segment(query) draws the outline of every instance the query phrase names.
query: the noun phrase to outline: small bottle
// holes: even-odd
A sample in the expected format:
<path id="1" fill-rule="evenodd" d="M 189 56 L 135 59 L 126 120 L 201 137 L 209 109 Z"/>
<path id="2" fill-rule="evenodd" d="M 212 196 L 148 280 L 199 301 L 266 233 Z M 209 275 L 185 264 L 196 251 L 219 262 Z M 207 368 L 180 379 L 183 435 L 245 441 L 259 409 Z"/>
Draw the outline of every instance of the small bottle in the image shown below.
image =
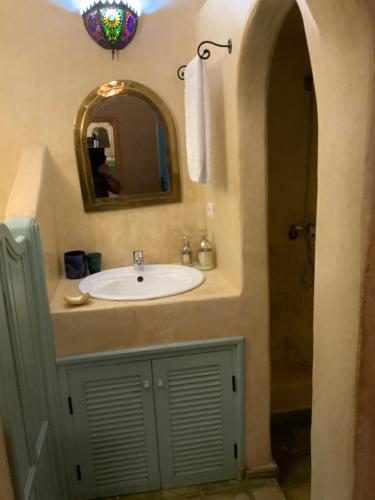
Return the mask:
<path id="1" fill-rule="evenodd" d="M 215 267 L 214 262 L 214 253 L 211 244 L 207 238 L 207 234 L 206 230 L 202 230 L 202 234 L 201 238 L 200 247 L 198 251 L 198 266 L 201 270 L 206 271 L 211 270 Z"/>
<path id="2" fill-rule="evenodd" d="M 184 235 L 183 240 L 183 247 L 181 253 L 181 261 L 182 265 L 188 266 L 192 266 L 192 251 L 189 244 L 188 235 Z"/>

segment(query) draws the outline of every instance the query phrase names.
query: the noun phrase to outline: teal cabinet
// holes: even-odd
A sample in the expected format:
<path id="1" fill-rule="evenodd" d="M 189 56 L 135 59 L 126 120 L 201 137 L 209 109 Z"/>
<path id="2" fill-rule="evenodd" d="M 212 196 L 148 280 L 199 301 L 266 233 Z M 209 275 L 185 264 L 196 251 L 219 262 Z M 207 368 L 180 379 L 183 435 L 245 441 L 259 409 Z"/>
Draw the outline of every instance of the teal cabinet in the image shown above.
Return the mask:
<path id="1" fill-rule="evenodd" d="M 235 477 L 235 441 L 233 419 L 234 411 L 234 396 L 232 384 L 232 358 L 231 351 L 190 355 L 152 361 L 154 378 L 155 402 L 162 484 L 165 489 L 188 485 L 228 479 Z"/>
<path id="2" fill-rule="evenodd" d="M 123 365 L 107 366 L 74 370 L 68 374 L 70 392 L 72 417 L 74 424 L 74 431 L 77 444 L 79 475 L 85 498 L 94 498 L 125 493 L 159 489 L 160 485 L 153 397 L 151 365 L 148 361 Z"/>
<path id="3" fill-rule="evenodd" d="M 59 360 L 61 387 L 66 404 L 66 455 L 70 463 L 74 498 L 88 499 L 197 484 L 240 477 L 242 465 L 242 384 L 242 339 L 232 348 L 211 348 L 192 344 L 188 349 L 179 348 L 151 349 L 113 355 L 77 357 Z"/>

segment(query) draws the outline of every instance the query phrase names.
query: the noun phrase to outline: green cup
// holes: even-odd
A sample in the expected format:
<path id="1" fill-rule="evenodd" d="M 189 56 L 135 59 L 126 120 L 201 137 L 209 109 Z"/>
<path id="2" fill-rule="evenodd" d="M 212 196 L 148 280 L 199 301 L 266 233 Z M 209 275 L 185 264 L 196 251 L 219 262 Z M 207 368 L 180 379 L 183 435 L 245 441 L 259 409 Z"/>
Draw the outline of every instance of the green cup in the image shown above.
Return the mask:
<path id="1" fill-rule="evenodd" d="M 101 253 L 97 252 L 93 252 L 91 253 L 87 253 L 86 255 L 88 270 L 90 274 L 92 274 L 97 273 L 101 271 Z"/>

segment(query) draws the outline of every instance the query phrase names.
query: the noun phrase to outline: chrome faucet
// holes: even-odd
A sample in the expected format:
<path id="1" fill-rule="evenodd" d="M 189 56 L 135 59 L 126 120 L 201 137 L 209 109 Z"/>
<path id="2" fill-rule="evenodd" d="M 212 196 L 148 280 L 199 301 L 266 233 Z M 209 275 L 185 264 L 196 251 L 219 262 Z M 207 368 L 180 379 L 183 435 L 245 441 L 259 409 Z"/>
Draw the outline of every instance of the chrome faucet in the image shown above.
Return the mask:
<path id="1" fill-rule="evenodd" d="M 144 257 L 143 250 L 135 250 L 137 251 L 133 251 L 133 255 L 134 269 L 137 271 L 142 271 L 144 268 Z"/>

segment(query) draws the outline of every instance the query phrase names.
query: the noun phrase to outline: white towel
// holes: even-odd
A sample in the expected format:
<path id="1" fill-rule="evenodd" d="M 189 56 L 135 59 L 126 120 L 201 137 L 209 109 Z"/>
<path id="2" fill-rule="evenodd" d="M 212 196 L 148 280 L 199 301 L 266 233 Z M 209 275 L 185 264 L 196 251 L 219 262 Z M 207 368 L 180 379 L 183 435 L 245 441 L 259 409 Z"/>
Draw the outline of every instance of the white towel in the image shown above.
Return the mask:
<path id="1" fill-rule="evenodd" d="M 204 64 L 200 57 L 196 56 L 188 65 L 185 71 L 185 101 L 186 135 L 187 159 L 189 175 L 192 181 L 204 184 L 208 184 L 211 178 L 210 151 L 210 112 L 208 90 L 207 84 L 204 73 Z"/>

